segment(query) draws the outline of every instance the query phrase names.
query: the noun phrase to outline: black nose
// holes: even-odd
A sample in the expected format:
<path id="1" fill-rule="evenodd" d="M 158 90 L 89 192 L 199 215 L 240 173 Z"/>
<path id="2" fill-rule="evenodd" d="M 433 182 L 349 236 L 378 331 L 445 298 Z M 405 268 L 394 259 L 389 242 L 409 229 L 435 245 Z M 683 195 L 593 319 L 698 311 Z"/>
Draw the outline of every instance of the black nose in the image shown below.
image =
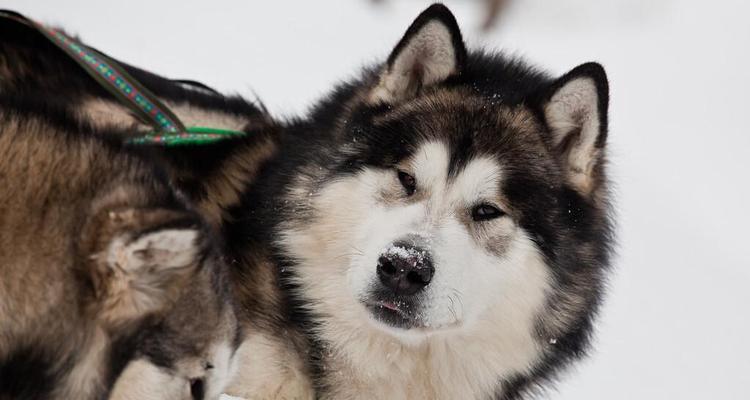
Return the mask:
<path id="1" fill-rule="evenodd" d="M 383 285 L 399 295 L 410 295 L 414 294 L 429 284 L 434 274 L 434 268 L 428 252 L 423 249 L 411 245 L 396 243 L 378 258 L 377 273 L 379 278 Z"/>

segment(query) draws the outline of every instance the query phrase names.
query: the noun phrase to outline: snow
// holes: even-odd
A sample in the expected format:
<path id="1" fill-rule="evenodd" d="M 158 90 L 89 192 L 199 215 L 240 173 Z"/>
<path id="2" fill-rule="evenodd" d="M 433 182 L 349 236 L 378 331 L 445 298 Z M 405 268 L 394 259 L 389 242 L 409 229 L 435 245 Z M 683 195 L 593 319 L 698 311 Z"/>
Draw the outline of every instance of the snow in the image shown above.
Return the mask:
<path id="1" fill-rule="evenodd" d="M 426 252 L 421 249 L 413 247 L 405 247 L 398 245 L 393 245 L 385 249 L 384 255 L 390 260 L 392 260 L 396 257 L 405 260 L 410 260 L 413 265 L 415 265 L 422 262 L 427 256 Z"/>
<path id="2" fill-rule="evenodd" d="M 750 3 L 736 1 L 618 0 L 553 2 L 541 0 L 516 0 L 493 32 L 485 35 L 478 31 L 482 9 L 477 1 L 445 1 L 454 10 L 470 44 L 503 49 L 522 55 L 555 73 L 562 73 L 580 63 L 594 59 L 604 64 L 611 80 L 610 143 L 611 173 L 617 185 L 619 254 L 609 296 L 600 319 L 596 349 L 590 358 L 565 376 L 551 398 L 564 400 L 599 399 L 749 399 L 750 391 L 745 379 L 750 370 L 750 254 L 747 250 L 750 195 L 750 135 L 747 122 L 750 85 Z M 197 79 L 222 90 L 260 97 L 277 116 L 301 113 L 335 82 L 352 75 L 360 65 L 385 56 L 427 1 L 389 0 L 379 7 L 366 0 L 239 2 L 225 0 L 168 2 L 134 0 L 118 8 L 107 2 L 69 0 L 0 1 L 0 7 L 15 9 L 41 20 L 61 24 L 110 55 L 172 77 Z"/>
<path id="3" fill-rule="evenodd" d="M 392 257 L 397 257 L 405 259 L 411 256 L 416 256 L 416 249 L 412 248 L 408 249 L 401 246 L 392 246 L 387 248 L 385 252 L 386 255 Z"/>

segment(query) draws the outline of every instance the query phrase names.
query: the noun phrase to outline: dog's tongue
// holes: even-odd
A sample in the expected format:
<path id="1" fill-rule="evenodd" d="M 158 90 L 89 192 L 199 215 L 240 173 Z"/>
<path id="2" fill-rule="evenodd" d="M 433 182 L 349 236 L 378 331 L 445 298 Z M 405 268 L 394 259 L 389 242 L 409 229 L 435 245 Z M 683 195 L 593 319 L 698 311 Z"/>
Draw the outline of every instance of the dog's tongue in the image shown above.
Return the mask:
<path id="1" fill-rule="evenodd" d="M 400 311 L 398 307 L 395 303 L 391 302 L 385 301 L 381 303 L 382 306 L 388 309 L 395 311 Z"/>

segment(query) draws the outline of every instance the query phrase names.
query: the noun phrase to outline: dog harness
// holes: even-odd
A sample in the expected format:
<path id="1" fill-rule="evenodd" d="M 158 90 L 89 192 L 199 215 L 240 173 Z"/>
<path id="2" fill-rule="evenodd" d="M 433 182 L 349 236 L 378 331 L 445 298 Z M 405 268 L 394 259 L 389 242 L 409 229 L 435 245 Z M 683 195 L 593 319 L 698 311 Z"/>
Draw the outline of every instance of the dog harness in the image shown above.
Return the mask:
<path id="1" fill-rule="evenodd" d="M 245 132 L 207 127 L 194 126 L 186 127 L 175 114 L 150 91 L 128 73 L 118 62 L 101 52 L 85 45 L 62 32 L 29 19 L 18 13 L 6 10 L 0 10 L 0 18 L 10 19 L 28 26 L 39 32 L 71 58 L 98 83 L 109 92 L 123 105 L 132 111 L 143 122 L 153 127 L 153 131 L 143 136 L 130 138 L 127 142 L 131 144 L 155 144 L 168 146 L 208 144 L 226 139 L 245 135 Z"/>

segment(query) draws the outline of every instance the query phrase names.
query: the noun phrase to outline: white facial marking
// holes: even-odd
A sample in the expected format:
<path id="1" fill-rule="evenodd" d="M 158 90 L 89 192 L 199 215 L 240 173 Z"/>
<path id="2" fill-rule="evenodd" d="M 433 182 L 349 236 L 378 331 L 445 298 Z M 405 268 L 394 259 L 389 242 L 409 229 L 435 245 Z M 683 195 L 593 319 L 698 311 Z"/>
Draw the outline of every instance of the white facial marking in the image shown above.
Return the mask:
<path id="1" fill-rule="evenodd" d="M 488 158 L 481 157 L 472 159 L 465 167 L 454 181 L 451 188 L 450 195 L 454 197 L 454 201 L 461 201 L 468 204 L 477 202 L 477 200 L 487 200 L 494 199 L 497 195 L 501 179 L 501 171 L 496 161 Z"/>
<path id="2" fill-rule="evenodd" d="M 450 155 L 447 147 L 443 143 L 437 142 L 427 142 L 416 151 L 411 162 L 415 177 L 418 177 L 418 185 L 422 187 L 436 192 L 444 190 L 447 180 L 448 168 L 450 160 Z"/>

